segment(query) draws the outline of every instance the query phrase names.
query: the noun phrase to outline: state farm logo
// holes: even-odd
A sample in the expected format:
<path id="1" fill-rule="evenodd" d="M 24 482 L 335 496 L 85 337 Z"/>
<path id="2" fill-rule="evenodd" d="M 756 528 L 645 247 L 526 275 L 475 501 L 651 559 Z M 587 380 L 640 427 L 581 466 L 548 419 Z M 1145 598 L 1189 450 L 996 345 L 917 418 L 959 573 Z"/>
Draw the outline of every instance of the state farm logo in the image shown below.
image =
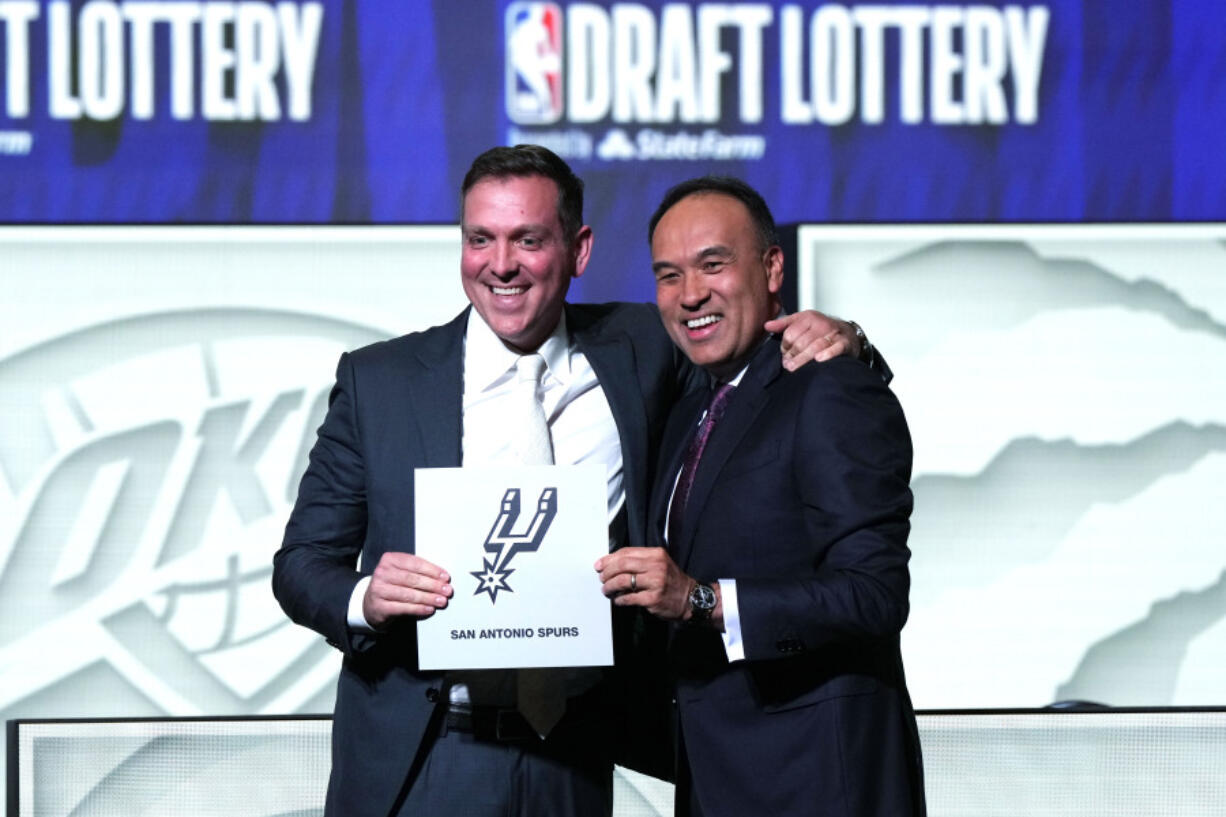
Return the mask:
<path id="1" fill-rule="evenodd" d="M 326 318 L 270 310 L 218 309 L 148 315 L 90 327 L 49 341 L 0 361 L 0 393 L 6 418 L 0 436 L 0 666 L 38 667 L 0 685 L 0 709 L 31 697 L 108 695 L 107 701 L 78 701 L 74 711 L 101 709 L 114 714 L 148 714 L 150 706 L 168 714 L 292 712 L 328 686 L 331 651 L 315 635 L 289 624 L 270 595 L 270 564 L 325 408 L 338 353 L 383 337 L 375 329 Z"/>

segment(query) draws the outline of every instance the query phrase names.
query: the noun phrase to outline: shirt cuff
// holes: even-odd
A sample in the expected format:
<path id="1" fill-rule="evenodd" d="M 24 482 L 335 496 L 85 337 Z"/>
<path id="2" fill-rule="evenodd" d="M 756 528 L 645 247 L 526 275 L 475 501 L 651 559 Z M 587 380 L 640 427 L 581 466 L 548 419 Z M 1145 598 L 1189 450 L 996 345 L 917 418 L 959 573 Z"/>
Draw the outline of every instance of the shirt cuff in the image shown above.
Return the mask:
<path id="1" fill-rule="evenodd" d="M 366 590 L 372 580 L 372 576 L 364 576 L 359 580 L 352 593 L 347 612 L 347 621 L 350 628 L 362 632 L 374 632 L 374 628 L 370 626 L 364 616 L 363 605 Z"/>
<path id="2" fill-rule="evenodd" d="M 720 579 L 717 583 L 720 588 L 720 597 L 722 606 L 724 625 L 724 630 L 721 634 L 729 662 L 737 661 L 745 659 L 744 645 L 740 625 L 739 612 L 735 580 L 727 579 Z"/>

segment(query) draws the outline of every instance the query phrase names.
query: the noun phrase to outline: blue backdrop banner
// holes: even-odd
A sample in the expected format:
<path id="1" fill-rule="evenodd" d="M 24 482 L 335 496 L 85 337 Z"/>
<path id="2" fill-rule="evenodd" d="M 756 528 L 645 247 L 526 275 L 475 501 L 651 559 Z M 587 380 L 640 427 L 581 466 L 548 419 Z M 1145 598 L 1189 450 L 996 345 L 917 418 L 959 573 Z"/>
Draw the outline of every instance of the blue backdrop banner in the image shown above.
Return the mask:
<path id="1" fill-rule="evenodd" d="M 590 185 L 588 216 L 604 246 L 633 247 L 646 259 L 642 224 L 665 188 L 704 171 L 741 175 L 763 191 L 780 221 L 1208 221 L 1226 218 L 1226 38 L 1226 6 L 1218 0 L 1050 0 L 1046 3 L 704 3 L 243 1 L 0 0 L 0 220 L 8 222 L 165 223 L 411 223 L 456 221 L 458 181 L 474 155 L 495 143 L 540 142 L 568 158 Z"/>

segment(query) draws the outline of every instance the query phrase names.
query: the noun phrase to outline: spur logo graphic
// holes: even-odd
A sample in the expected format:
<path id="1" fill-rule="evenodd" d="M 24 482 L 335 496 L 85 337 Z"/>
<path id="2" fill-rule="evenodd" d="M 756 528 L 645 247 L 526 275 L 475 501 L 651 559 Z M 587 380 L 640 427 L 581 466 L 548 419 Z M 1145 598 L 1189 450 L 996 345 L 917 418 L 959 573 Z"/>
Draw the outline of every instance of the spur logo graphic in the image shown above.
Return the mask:
<path id="1" fill-rule="evenodd" d="M 492 605 L 495 601 L 499 590 L 514 592 L 506 581 L 514 570 L 508 566 L 515 554 L 522 551 L 533 552 L 538 550 L 557 514 L 557 488 L 549 487 L 543 489 L 537 503 L 537 508 L 526 530 L 516 532 L 515 527 L 520 515 L 520 490 L 515 488 L 508 489 L 502 499 L 499 513 L 484 544 L 485 552 L 494 554 L 492 559 L 485 559 L 483 570 L 470 572 L 478 581 L 478 587 L 474 594 L 489 593 Z"/>

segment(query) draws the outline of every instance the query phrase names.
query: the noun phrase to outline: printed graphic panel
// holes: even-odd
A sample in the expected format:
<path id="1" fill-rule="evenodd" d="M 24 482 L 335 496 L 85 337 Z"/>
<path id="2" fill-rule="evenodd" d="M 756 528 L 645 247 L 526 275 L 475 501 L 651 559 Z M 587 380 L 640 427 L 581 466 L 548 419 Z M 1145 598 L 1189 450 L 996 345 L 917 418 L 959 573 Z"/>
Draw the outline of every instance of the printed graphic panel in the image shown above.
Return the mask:
<path id="1" fill-rule="evenodd" d="M 1219 813 L 1226 789 L 1220 770 L 1226 762 L 1226 712 L 1212 711 L 1089 712 L 919 713 L 917 720 L 924 754 L 928 812 L 933 817 L 1017 817 L 1021 815 L 1059 814 L 1068 817 L 1112 817 L 1126 813 L 1160 817 L 1208 817 Z M 161 817 L 320 817 L 329 765 L 329 721 L 288 719 L 281 721 L 153 721 L 145 723 L 18 723 L 13 726 L 21 760 L 18 817 L 59 817 L 85 813 L 107 817 L 154 815 Z M 615 817 L 664 817 L 673 813 L 672 785 L 617 767 L 613 780 Z"/>
<path id="2" fill-rule="evenodd" d="M 1220 227 L 1026 226 L 1022 227 L 803 227 L 799 234 L 800 301 L 857 319 L 885 353 L 896 375 L 892 384 L 909 418 L 915 450 L 911 618 L 903 634 L 909 685 L 919 707 L 1037 706 L 1076 698 L 1117 705 L 1218 704 L 1226 685 L 1226 553 L 1221 546 L 1226 519 L 1220 488 L 1226 483 L 1226 346 L 1226 231 Z"/>
<path id="3" fill-rule="evenodd" d="M 450 573 L 454 593 L 445 609 L 417 623 L 418 665 L 424 669 L 493 669 L 513 667 L 571 667 L 610 666 L 613 662 L 611 608 L 593 564 L 609 551 L 607 474 L 604 465 L 559 465 L 527 466 L 496 462 L 485 466 L 454 468 L 419 468 L 415 470 L 415 553 Z M 508 411 L 508 433 L 529 435 L 529 429 L 510 426 L 515 412 Z"/>
<path id="4" fill-rule="evenodd" d="M 328 398 L 338 357 L 344 350 L 449 319 L 466 303 L 459 285 L 456 228 L 49 228 L 0 229 L 6 296 L 0 304 L 0 624 L 0 717 L 139 716 L 330 711 L 339 655 L 314 634 L 291 624 L 270 594 L 271 562 Z"/>

